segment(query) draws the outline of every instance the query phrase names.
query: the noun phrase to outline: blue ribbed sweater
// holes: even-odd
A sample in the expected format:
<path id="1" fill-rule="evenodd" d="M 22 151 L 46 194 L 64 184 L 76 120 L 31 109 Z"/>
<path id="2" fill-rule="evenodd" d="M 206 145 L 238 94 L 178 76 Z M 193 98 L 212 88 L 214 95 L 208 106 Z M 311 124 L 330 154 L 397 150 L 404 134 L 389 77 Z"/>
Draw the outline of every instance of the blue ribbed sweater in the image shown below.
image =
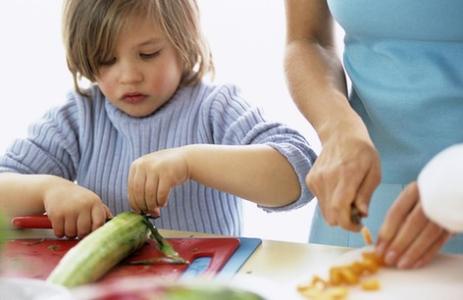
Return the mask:
<path id="1" fill-rule="evenodd" d="M 114 214 L 128 210 L 127 181 L 130 165 L 138 157 L 158 150 L 192 144 L 212 144 L 233 145 L 266 144 L 272 146 L 288 159 L 298 176 L 301 191 L 299 200 L 285 207 L 266 209 L 270 211 L 289 210 L 305 205 L 313 196 L 304 185 L 304 178 L 315 159 L 315 154 L 305 139 L 296 131 L 278 123 L 266 121 L 258 108 L 253 107 L 244 101 L 235 87 L 226 85 L 215 86 L 201 83 L 196 85 L 179 89 L 171 100 L 153 114 L 143 118 L 134 118 L 117 109 L 107 101 L 97 86 L 90 88 L 90 99 L 73 92 L 69 94 L 65 104 L 49 111 L 44 117 L 30 127 L 27 138 L 16 140 L 0 159 L 0 172 L 13 172 L 27 174 L 51 174 L 74 181 L 98 194 Z M 161 228 L 231 235 L 240 235 L 242 223 L 241 198 L 207 187 L 194 181 L 189 181 L 172 189 L 167 207 L 162 209 L 161 217 L 155 221 L 155 225 Z"/>

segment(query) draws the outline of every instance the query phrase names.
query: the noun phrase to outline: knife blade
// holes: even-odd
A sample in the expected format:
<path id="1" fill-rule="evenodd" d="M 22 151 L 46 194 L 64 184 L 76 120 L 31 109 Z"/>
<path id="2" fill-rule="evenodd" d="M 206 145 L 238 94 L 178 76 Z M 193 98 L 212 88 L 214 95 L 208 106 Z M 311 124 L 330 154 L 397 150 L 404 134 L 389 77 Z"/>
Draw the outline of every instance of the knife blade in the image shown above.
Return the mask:
<path id="1" fill-rule="evenodd" d="M 363 226 L 362 222 L 362 218 L 364 217 L 363 213 L 360 211 L 354 203 L 352 203 L 351 208 L 350 214 L 351 222 L 356 225 L 360 225 Z"/>

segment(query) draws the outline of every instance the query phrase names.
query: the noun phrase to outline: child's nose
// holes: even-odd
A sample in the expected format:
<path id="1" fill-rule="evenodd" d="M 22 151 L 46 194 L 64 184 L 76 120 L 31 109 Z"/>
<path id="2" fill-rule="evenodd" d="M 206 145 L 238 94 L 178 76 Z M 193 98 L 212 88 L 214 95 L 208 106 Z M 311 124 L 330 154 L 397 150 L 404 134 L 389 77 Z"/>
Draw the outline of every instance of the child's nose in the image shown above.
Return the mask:
<path id="1" fill-rule="evenodd" d="M 121 67 L 119 73 L 120 71 L 119 79 L 120 83 L 125 84 L 131 84 L 139 82 L 143 80 L 143 74 L 139 68 L 134 64 L 127 63 L 122 66 Z"/>

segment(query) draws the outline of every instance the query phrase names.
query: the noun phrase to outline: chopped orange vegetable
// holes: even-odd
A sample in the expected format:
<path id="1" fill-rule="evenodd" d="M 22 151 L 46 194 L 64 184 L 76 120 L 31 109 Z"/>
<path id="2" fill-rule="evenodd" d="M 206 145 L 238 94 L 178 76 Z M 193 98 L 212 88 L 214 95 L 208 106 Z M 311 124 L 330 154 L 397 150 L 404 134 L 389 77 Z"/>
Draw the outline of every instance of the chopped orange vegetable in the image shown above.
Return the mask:
<path id="1" fill-rule="evenodd" d="M 364 241 L 366 245 L 371 245 L 373 243 L 371 234 L 367 227 L 365 226 L 363 226 L 361 230 L 361 233 L 363 237 Z"/>
<path id="2" fill-rule="evenodd" d="M 366 251 L 362 253 L 362 258 L 347 265 L 334 266 L 329 269 L 329 277 L 327 281 L 316 275 L 313 276 L 311 282 L 297 287 L 300 294 L 308 299 L 317 300 L 343 300 L 347 298 L 348 292 L 346 285 L 356 285 L 360 283 L 361 288 L 366 291 L 374 291 L 380 289 L 380 282 L 376 279 L 372 278 L 361 281 L 363 276 L 376 273 L 380 267 L 384 265 L 383 258 L 378 256 L 374 251 Z M 362 234 L 366 244 L 371 245 L 372 241 L 371 235 L 369 231 L 366 227 L 362 227 Z"/>
<path id="3" fill-rule="evenodd" d="M 374 278 L 373 279 L 369 279 L 365 280 L 361 283 L 361 288 L 366 291 L 375 291 L 380 289 L 380 284 L 378 280 Z"/>

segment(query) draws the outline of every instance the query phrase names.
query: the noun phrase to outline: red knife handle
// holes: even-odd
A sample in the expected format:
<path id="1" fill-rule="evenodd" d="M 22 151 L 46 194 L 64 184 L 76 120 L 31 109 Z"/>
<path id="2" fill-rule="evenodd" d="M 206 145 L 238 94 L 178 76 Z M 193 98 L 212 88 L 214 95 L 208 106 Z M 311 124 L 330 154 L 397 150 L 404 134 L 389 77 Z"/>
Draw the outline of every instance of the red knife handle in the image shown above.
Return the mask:
<path id="1" fill-rule="evenodd" d="M 52 228 L 52 225 L 49 219 L 46 215 L 42 215 L 38 216 L 28 216 L 14 217 L 11 222 L 13 228 L 20 229 L 36 228 L 41 229 L 43 228 L 48 229 Z"/>

